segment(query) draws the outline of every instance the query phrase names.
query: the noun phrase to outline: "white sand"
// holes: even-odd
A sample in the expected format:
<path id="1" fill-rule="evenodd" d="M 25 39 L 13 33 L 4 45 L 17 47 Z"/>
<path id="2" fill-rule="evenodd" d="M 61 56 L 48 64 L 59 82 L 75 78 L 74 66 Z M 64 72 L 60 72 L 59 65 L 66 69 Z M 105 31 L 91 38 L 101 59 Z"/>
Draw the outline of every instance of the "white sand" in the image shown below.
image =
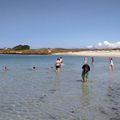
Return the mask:
<path id="1" fill-rule="evenodd" d="M 101 56 L 114 57 L 120 57 L 120 51 L 118 50 L 110 50 L 106 51 L 103 50 L 99 51 L 85 51 L 77 52 L 73 52 L 59 53 L 54 54 L 57 55 L 72 55 L 85 56 Z"/>

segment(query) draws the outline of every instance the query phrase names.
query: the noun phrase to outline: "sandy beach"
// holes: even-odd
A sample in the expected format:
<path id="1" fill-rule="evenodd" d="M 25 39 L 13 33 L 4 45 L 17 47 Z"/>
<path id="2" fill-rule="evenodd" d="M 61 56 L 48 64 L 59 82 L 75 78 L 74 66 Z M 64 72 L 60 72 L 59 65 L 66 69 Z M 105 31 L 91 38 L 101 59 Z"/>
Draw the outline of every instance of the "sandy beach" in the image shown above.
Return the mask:
<path id="1" fill-rule="evenodd" d="M 118 50 L 114 50 L 108 51 L 110 50 L 107 51 L 104 50 L 100 51 L 85 51 L 77 52 L 73 52 L 59 53 L 54 54 L 57 55 L 72 55 L 85 56 L 101 56 L 114 57 L 120 57 L 120 51 Z"/>

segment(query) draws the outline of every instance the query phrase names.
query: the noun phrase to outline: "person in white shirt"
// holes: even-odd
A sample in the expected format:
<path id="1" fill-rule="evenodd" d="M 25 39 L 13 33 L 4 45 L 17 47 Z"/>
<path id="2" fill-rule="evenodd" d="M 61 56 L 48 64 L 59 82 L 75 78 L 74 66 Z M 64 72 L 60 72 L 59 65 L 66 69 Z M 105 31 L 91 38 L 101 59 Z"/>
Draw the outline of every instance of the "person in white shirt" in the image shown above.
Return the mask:
<path id="1" fill-rule="evenodd" d="M 63 63 L 62 57 L 60 57 L 60 62 Z"/>
<path id="2" fill-rule="evenodd" d="M 114 69 L 114 65 L 113 60 L 114 59 L 110 58 L 110 64 L 109 69 L 112 70 Z"/>

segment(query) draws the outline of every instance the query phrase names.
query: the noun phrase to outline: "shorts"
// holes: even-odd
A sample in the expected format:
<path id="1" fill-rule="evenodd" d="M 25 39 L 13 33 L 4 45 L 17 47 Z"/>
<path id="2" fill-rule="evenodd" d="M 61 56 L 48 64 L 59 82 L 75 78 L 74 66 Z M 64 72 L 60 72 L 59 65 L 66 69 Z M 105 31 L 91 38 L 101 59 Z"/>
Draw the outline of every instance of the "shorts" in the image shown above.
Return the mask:
<path id="1" fill-rule="evenodd" d="M 60 66 L 56 66 L 56 69 L 60 68 Z"/>

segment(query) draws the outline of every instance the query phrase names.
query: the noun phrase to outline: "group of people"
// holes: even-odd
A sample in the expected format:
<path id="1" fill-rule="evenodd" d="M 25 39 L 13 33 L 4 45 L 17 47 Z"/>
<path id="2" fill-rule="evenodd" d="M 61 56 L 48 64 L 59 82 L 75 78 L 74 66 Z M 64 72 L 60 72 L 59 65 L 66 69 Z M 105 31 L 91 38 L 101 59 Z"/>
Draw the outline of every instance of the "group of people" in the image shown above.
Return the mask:
<path id="1" fill-rule="evenodd" d="M 82 78 L 83 82 L 87 81 L 88 79 L 88 74 L 90 70 L 90 66 L 88 64 L 88 58 L 86 56 L 84 59 L 84 65 L 82 67 Z M 109 57 L 109 70 L 112 71 L 113 71 L 114 67 L 114 65 L 112 57 Z M 91 63 L 93 66 L 94 61 L 94 57 L 91 57 Z"/>
<path id="2" fill-rule="evenodd" d="M 83 82 L 87 82 L 88 78 L 89 70 L 90 72 L 90 65 L 88 63 L 88 57 L 85 57 L 84 59 L 84 63 L 82 67 L 82 73 L 81 77 L 82 75 L 82 80 Z M 60 70 L 61 66 L 61 65 L 63 62 L 62 57 L 58 58 L 57 59 L 55 62 L 55 67 L 57 72 Z M 112 58 L 110 56 L 109 60 L 110 66 L 109 64 L 109 69 L 112 70 L 113 70 L 114 66 Z M 94 62 L 94 57 L 91 57 L 91 63 L 93 66 Z"/>
<path id="3" fill-rule="evenodd" d="M 90 70 L 90 66 L 88 64 L 88 58 L 86 56 L 84 59 L 84 65 L 82 67 L 83 71 L 82 69 L 82 78 L 83 82 L 87 81 L 88 79 L 88 74 Z M 55 64 L 56 72 L 60 71 L 61 66 L 63 63 L 62 57 L 60 57 L 56 59 Z M 92 59 L 92 65 L 94 61 L 94 60 L 93 56 Z"/>
<path id="4" fill-rule="evenodd" d="M 88 64 L 88 58 L 86 56 L 84 59 L 84 65 L 82 67 L 82 78 L 83 82 L 86 82 L 88 79 L 88 74 L 90 70 L 90 66 Z M 112 71 L 113 71 L 114 67 L 114 65 L 112 57 L 110 57 L 109 60 L 109 70 Z M 93 66 L 94 61 L 94 57 L 91 57 L 91 63 Z"/>
<path id="5" fill-rule="evenodd" d="M 85 82 L 88 80 L 88 76 L 90 69 L 90 67 L 88 63 L 88 57 L 84 57 L 84 63 L 82 67 L 82 73 L 81 78 L 82 76 L 82 81 Z M 59 72 L 62 64 L 63 64 L 63 62 L 62 57 L 58 57 L 60 58 L 57 58 L 55 62 L 55 66 L 56 72 Z M 113 70 L 114 68 L 113 60 L 110 56 L 109 58 L 109 70 Z M 91 57 L 91 63 L 93 66 L 94 62 L 94 57 Z M 7 65 L 6 67 L 5 65 L 4 70 L 8 70 Z M 36 68 L 34 65 L 32 69 L 35 70 Z"/>

